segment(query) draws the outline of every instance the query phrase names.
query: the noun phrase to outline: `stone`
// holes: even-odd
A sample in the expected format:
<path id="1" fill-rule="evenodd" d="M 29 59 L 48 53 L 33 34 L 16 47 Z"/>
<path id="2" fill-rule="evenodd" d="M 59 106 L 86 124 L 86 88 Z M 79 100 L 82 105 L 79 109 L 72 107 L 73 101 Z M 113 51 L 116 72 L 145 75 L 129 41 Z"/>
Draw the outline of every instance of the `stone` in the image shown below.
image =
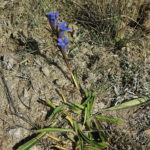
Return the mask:
<path id="1" fill-rule="evenodd" d="M 26 90 L 28 89 L 24 89 L 23 95 L 25 99 L 28 99 L 29 95 L 28 91 Z"/>
<path id="2" fill-rule="evenodd" d="M 14 61 L 13 54 L 6 54 L 3 56 L 3 60 L 2 63 L 4 68 L 8 70 L 12 69 L 14 64 Z"/>
<path id="3" fill-rule="evenodd" d="M 30 150 L 42 150 L 41 146 L 37 145 L 35 145 L 31 147 Z"/>
<path id="4" fill-rule="evenodd" d="M 14 138 L 19 139 L 22 137 L 22 132 L 21 128 L 16 128 L 14 129 L 10 129 L 8 133 L 10 137 Z"/>
<path id="5" fill-rule="evenodd" d="M 48 68 L 46 67 L 44 67 L 41 69 L 44 75 L 48 77 L 50 73 Z"/>

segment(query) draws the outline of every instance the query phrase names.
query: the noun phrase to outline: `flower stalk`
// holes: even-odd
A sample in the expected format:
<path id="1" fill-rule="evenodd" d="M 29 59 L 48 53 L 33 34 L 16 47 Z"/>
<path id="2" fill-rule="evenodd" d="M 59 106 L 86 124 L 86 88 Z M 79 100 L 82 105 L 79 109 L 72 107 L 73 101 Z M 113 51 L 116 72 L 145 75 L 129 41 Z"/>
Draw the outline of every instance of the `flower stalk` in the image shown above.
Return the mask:
<path id="1" fill-rule="evenodd" d="M 57 13 L 49 12 L 51 13 L 44 15 L 48 18 L 49 22 L 49 23 L 53 31 L 55 31 L 57 29 L 58 15 L 58 11 L 55 12 Z"/>
<path id="2" fill-rule="evenodd" d="M 68 61 L 66 54 L 62 49 L 61 52 L 64 58 L 65 62 L 70 74 L 71 74 L 71 76 L 75 86 L 79 92 L 80 94 L 80 89 L 78 84 L 73 74 L 71 66 Z"/>
<path id="3" fill-rule="evenodd" d="M 64 58 L 65 62 L 70 74 L 71 74 L 71 76 L 75 86 L 79 92 L 80 94 L 80 89 L 78 84 L 73 74 L 71 66 L 68 61 L 66 53 L 67 51 L 67 47 L 70 43 L 71 42 L 67 42 L 67 37 L 64 37 L 64 40 L 63 38 L 65 31 L 67 31 L 71 30 L 71 28 L 67 28 L 66 26 L 66 22 L 65 21 L 59 24 L 59 32 L 57 32 L 58 34 L 58 45 L 60 48 L 62 54 Z M 48 18 L 48 19 L 51 27 L 53 31 L 56 31 L 57 29 L 58 15 L 58 11 L 55 12 L 57 13 L 51 12 L 45 16 Z"/>

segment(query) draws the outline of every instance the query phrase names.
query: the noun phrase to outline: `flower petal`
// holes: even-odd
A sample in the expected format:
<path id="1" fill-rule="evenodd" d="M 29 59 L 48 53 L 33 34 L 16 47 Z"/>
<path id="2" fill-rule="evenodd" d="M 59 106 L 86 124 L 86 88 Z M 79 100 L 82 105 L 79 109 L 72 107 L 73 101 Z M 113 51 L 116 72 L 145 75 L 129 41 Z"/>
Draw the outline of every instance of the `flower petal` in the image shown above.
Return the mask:
<path id="1" fill-rule="evenodd" d="M 58 16 L 59 12 L 57 11 L 56 10 L 55 17 L 58 18 Z"/>
<path id="2" fill-rule="evenodd" d="M 63 41 L 60 37 L 58 40 L 59 42 L 63 42 Z"/>
<path id="3" fill-rule="evenodd" d="M 72 28 L 67 28 L 67 30 L 72 30 Z"/>
<path id="4" fill-rule="evenodd" d="M 59 41 L 58 44 L 61 48 L 63 51 L 67 51 L 67 45 L 71 43 L 69 42 L 67 42 L 67 37 L 64 37 L 64 40 L 60 38 L 57 40 Z"/>
<path id="5" fill-rule="evenodd" d="M 67 37 L 64 37 L 64 41 L 66 44 L 67 40 Z"/>

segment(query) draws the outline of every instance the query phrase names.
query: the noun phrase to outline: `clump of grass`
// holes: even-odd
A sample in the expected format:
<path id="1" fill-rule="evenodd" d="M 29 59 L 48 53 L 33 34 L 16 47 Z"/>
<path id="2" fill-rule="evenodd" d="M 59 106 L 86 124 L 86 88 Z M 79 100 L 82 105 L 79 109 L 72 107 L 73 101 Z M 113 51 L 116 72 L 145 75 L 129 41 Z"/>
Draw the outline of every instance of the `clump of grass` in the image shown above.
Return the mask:
<path id="1" fill-rule="evenodd" d="M 45 136 L 51 138 L 58 143 L 51 146 L 49 148 L 66 149 L 71 145 L 74 149 L 78 150 L 87 149 L 94 149 L 96 150 L 109 147 L 109 136 L 104 132 L 103 127 L 99 122 L 99 120 L 108 122 L 112 123 L 123 124 L 123 120 L 119 118 L 111 118 L 99 115 L 94 114 L 92 113 L 95 97 L 95 93 L 91 93 L 85 89 L 84 97 L 82 97 L 83 102 L 79 103 L 73 103 L 67 100 L 67 99 L 62 92 L 60 92 L 62 96 L 63 100 L 63 105 L 57 106 L 50 101 L 52 100 L 43 100 L 45 104 L 49 106 L 53 110 L 49 117 L 47 121 L 49 125 L 43 128 L 34 131 L 37 135 L 37 137 L 29 141 L 23 145 L 18 148 L 18 150 L 26 150 L 30 148 Z M 130 38 L 126 38 L 125 32 L 126 30 L 126 26 L 121 28 L 120 24 L 121 24 L 123 20 L 123 16 L 128 12 L 126 8 L 127 2 L 126 0 L 118 1 L 112 1 L 112 3 L 102 0 L 100 4 L 98 1 L 90 1 L 83 6 L 73 2 L 74 1 L 70 1 L 70 3 L 66 0 L 69 4 L 78 5 L 76 9 L 77 11 L 75 16 L 75 20 L 79 23 L 83 25 L 89 32 L 91 40 L 98 44 L 103 42 L 104 45 L 108 46 L 112 45 L 120 49 L 127 44 L 132 36 Z M 113 110 L 124 109 L 133 106 L 139 105 L 142 103 L 147 102 L 150 98 L 141 98 L 143 99 L 138 99 L 104 110 Z M 66 143 L 63 138 L 61 138 L 56 135 L 51 135 L 50 132 L 57 132 L 61 133 L 63 132 L 65 136 L 65 140 L 69 140 L 71 142 Z M 63 125 L 62 127 L 62 121 L 67 127 L 67 128 Z M 56 119 L 61 117 L 61 120 Z M 71 14 L 68 18 L 72 17 Z M 68 7 L 67 9 L 71 11 Z M 92 61 L 90 65 L 92 65 Z M 71 135 L 68 134 L 71 133 Z"/>
<path id="2" fill-rule="evenodd" d="M 133 40 L 137 39 L 137 36 L 141 38 L 142 32 L 138 33 L 135 29 L 138 22 L 136 22 L 137 10 L 139 6 L 134 6 L 139 4 L 131 2 L 130 1 L 130 5 L 128 0 L 99 0 L 101 1 L 93 0 L 89 0 L 88 2 L 83 0 L 79 3 L 75 1 L 71 1 L 65 0 L 64 4 L 68 6 L 70 16 L 65 19 L 71 20 L 78 23 L 79 24 L 84 27 L 82 32 L 87 32 L 87 33 L 84 38 L 85 40 L 86 38 L 89 43 L 100 44 L 104 44 L 104 46 L 111 47 L 113 46 L 114 49 L 120 49 Z M 135 22 L 135 26 L 133 26 L 133 30 L 132 32 L 128 30 L 129 25 L 130 27 L 131 22 Z M 134 13 L 133 11 L 134 8 Z"/>
<path id="3" fill-rule="evenodd" d="M 64 104 L 60 106 L 54 106 L 56 105 L 51 102 L 51 100 L 42 100 L 53 110 L 52 112 L 48 119 L 49 126 L 46 128 L 35 130 L 33 131 L 38 134 L 37 137 L 31 140 L 18 148 L 17 150 L 26 150 L 33 146 L 35 144 L 41 139 L 45 136 L 51 138 L 56 141 L 59 141 L 60 145 L 56 144 L 51 147 L 55 148 L 53 147 L 60 149 L 67 149 L 68 144 L 69 145 L 73 145 L 74 149 L 78 150 L 89 149 L 94 149 L 98 150 L 99 149 L 108 147 L 109 143 L 108 142 L 108 138 L 104 131 L 103 132 L 103 127 L 100 125 L 98 120 L 105 121 L 112 123 L 123 124 L 123 120 L 119 118 L 113 118 L 105 117 L 100 115 L 92 114 L 93 104 L 94 106 L 95 93 L 90 94 L 86 89 L 85 95 L 86 95 L 85 99 L 81 104 L 69 102 L 64 96 L 62 92 L 63 102 Z M 66 141 L 67 139 L 71 142 L 65 144 L 63 140 L 58 137 L 54 136 L 50 136 L 51 131 L 52 132 L 60 132 L 58 133 L 64 132 L 66 136 Z M 59 127 L 59 126 L 63 120 L 66 120 L 68 125 L 69 125 L 68 128 Z M 58 116 L 61 116 L 62 120 L 57 120 Z M 68 133 L 68 132 L 72 133 L 70 137 Z"/>

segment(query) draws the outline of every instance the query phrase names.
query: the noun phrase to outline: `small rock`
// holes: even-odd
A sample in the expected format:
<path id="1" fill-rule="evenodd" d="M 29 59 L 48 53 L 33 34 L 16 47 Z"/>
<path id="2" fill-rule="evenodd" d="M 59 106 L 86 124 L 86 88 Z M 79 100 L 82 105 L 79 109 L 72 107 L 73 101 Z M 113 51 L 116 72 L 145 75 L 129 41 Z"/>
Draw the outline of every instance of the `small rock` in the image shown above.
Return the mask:
<path id="1" fill-rule="evenodd" d="M 54 105 L 59 106 L 61 102 L 60 100 L 56 98 L 52 98 L 51 100 L 53 104 L 56 104 Z"/>
<path id="2" fill-rule="evenodd" d="M 13 54 L 7 54 L 3 56 L 3 60 L 2 63 L 5 69 L 9 70 L 13 68 L 14 62 Z"/>
<path id="3" fill-rule="evenodd" d="M 40 60 L 36 59 L 34 60 L 34 64 L 32 65 L 37 66 L 41 66 L 42 64 Z"/>
<path id="4" fill-rule="evenodd" d="M 27 89 L 24 88 L 23 91 L 20 96 L 20 99 L 25 102 L 25 101 L 29 100 L 30 96 L 29 91 L 28 93 Z"/>
<path id="5" fill-rule="evenodd" d="M 39 145 L 35 145 L 31 147 L 30 150 L 42 150 L 42 149 Z"/>
<path id="6" fill-rule="evenodd" d="M 99 105 L 99 109 L 103 109 L 107 107 L 106 106 L 103 102 L 101 102 L 97 105 Z"/>
<path id="7" fill-rule="evenodd" d="M 29 96 L 29 94 L 27 90 L 27 89 L 24 89 L 24 91 L 23 95 L 26 100 Z"/>
<path id="8" fill-rule="evenodd" d="M 14 138 L 20 139 L 22 135 L 22 133 L 21 128 L 16 128 L 14 129 L 10 129 L 8 133 L 10 134 L 8 135 Z"/>
<path id="9" fill-rule="evenodd" d="M 44 67 L 41 69 L 43 73 L 45 76 L 49 76 L 49 72 L 50 73 L 48 68 L 46 67 Z"/>

